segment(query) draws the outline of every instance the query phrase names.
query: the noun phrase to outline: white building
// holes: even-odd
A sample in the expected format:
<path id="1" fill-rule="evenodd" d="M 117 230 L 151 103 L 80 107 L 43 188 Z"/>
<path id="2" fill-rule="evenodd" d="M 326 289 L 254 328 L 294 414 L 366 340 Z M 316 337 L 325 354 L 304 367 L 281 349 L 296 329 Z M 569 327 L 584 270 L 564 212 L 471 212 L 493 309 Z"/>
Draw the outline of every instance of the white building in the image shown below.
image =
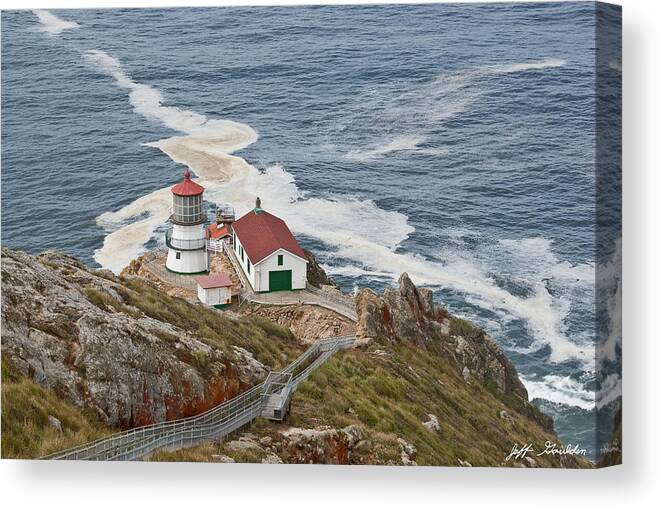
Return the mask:
<path id="1" fill-rule="evenodd" d="M 206 232 L 204 224 L 206 217 L 203 210 L 203 201 L 202 196 L 204 188 L 190 179 L 190 172 L 187 168 L 184 172 L 184 180 L 170 189 L 173 195 L 173 207 L 170 222 L 174 225 L 166 233 L 166 244 L 168 248 L 166 267 L 170 271 L 182 274 L 206 273 L 208 269 L 208 257 L 206 247 Z"/>
<path id="2" fill-rule="evenodd" d="M 231 304 L 231 297 L 232 281 L 227 275 L 223 273 L 219 274 L 200 276 L 196 278 L 198 299 L 204 304 L 218 308 Z"/>
<path id="3" fill-rule="evenodd" d="M 233 236 L 233 247 L 241 268 L 254 291 L 259 292 L 305 289 L 307 281 L 307 259 L 302 249 L 283 220 L 261 209 L 260 202 L 258 197 L 256 208 L 234 222 L 232 226 Z"/>

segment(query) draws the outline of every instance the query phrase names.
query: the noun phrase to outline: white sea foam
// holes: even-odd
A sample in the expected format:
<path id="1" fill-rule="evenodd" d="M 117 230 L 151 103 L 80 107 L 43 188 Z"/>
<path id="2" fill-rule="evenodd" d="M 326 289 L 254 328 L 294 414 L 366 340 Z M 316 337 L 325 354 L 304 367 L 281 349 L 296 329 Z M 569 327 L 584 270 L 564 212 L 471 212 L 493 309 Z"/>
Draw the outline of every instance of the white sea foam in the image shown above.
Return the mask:
<path id="1" fill-rule="evenodd" d="M 522 377 L 522 380 L 529 394 L 530 399 L 538 398 L 565 405 L 572 406 L 576 406 L 582 409 L 590 411 L 594 409 L 596 404 L 595 395 L 594 391 L 586 390 L 581 382 L 570 377 L 566 377 L 554 375 L 548 375 L 541 378 L 530 378 Z"/>
<path id="2" fill-rule="evenodd" d="M 245 147 L 257 140 L 257 133 L 247 125 L 226 120 L 208 119 L 203 115 L 163 104 L 164 99 L 160 91 L 132 80 L 117 59 L 102 51 L 94 50 L 84 54 L 86 61 L 105 74 L 113 78 L 119 87 L 128 90 L 128 98 L 135 112 L 151 120 L 157 121 L 170 128 L 189 135 L 170 138 L 147 144 L 163 151 L 174 160 L 191 166 L 204 184 L 222 181 L 247 170 L 248 165 L 242 158 L 231 156 L 231 152 Z M 97 218 L 97 222 L 109 232 L 102 247 L 95 252 L 95 261 L 117 273 L 142 251 L 146 242 L 151 238 L 156 228 L 168 218 L 171 196 L 166 189 L 160 189 L 135 201 L 117 212 L 107 212 Z"/>
<path id="3" fill-rule="evenodd" d="M 319 240 L 336 251 L 336 255 L 354 261 L 352 267 L 372 276 L 390 276 L 394 279 L 405 270 L 416 283 L 449 288 L 464 293 L 469 301 L 495 312 L 504 319 L 519 318 L 525 321 L 536 339 L 537 348 L 547 343 L 552 346 L 551 361 L 578 358 L 588 362 L 589 347 L 570 341 L 562 331 L 562 322 L 568 310 L 563 302 L 552 297 L 539 280 L 532 297 L 515 296 L 492 281 L 487 268 L 478 260 L 452 252 L 443 253 L 444 263 L 432 262 L 419 255 L 399 252 L 398 247 L 414 230 L 404 214 L 380 209 L 373 201 L 343 196 L 309 197 L 299 190 L 292 175 L 279 165 L 260 171 L 241 158 L 230 153 L 256 141 L 257 135 L 248 125 L 220 120 L 210 120 L 196 113 L 162 105 L 163 97 L 157 90 L 131 80 L 117 60 L 102 52 L 96 51 L 87 53 L 87 59 L 116 80 L 118 86 L 129 90 L 129 99 L 137 113 L 188 134 L 150 143 L 178 162 L 189 165 L 207 189 L 205 196 L 209 201 L 220 203 L 231 202 L 239 215 L 253 207 L 255 196 L 260 196 L 266 209 L 284 218 L 295 233 Z M 97 221 L 110 233 L 94 257 L 100 264 L 117 272 L 140 252 L 155 230 L 167 217 L 171 199 L 167 189 L 161 189 L 139 199 L 120 210 L 101 215 Z M 562 278 L 588 277 L 590 270 L 565 265 L 550 255 L 550 243 L 537 239 L 526 243 L 504 242 L 502 248 L 516 253 L 517 245 L 526 258 L 523 267 L 529 260 L 530 250 L 539 250 L 550 267 L 551 276 Z"/>
<path id="4" fill-rule="evenodd" d="M 552 251 L 552 242 L 542 238 L 502 241 L 494 248 L 499 251 L 486 253 L 484 258 L 507 260 L 517 277 L 526 282 L 533 290 L 530 296 L 516 296 L 498 285 L 489 275 L 494 269 L 478 256 L 460 252 L 455 245 L 440 253 L 444 263 L 434 262 L 415 254 L 397 252 L 395 248 L 378 238 L 364 238 L 359 231 L 336 239 L 334 231 L 322 230 L 307 233 L 337 247 L 337 256 L 358 261 L 361 267 L 352 265 L 351 272 L 361 268 L 366 276 L 389 274 L 394 279 L 405 270 L 415 283 L 452 289 L 462 293 L 469 302 L 495 313 L 502 320 L 515 318 L 523 320 L 534 338 L 534 343 L 526 352 L 535 351 L 547 345 L 551 346 L 550 361 L 559 362 L 578 358 L 590 369 L 594 368 L 594 346 L 588 337 L 583 340 L 570 339 L 564 328 L 564 321 L 569 311 L 569 299 L 563 294 L 555 298 L 548 290 L 543 279 L 552 278 L 556 284 L 587 291 L 593 286 L 594 274 L 591 264 L 573 266 L 557 259 Z M 345 274 L 347 267 L 340 267 L 339 274 Z M 400 228 L 400 237 L 403 237 L 404 230 Z M 332 265 L 329 270 L 334 273 Z"/>
<path id="5" fill-rule="evenodd" d="M 420 144 L 425 142 L 425 138 L 421 136 L 403 135 L 391 140 L 384 142 L 366 150 L 352 150 L 347 153 L 346 158 L 352 160 L 360 161 L 362 162 L 373 159 L 395 152 L 416 150 Z"/>
<path id="6" fill-rule="evenodd" d="M 541 61 L 500 65 L 485 67 L 493 73 L 512 73 L 533 70 L 539 70 L 549 68 L 564 66 L 567 63 L 565 59 L 552 58 Z"/>
<path id="7" fill-rule="evenodd" d="M 617 352 L 617 348 L 621 347 L 622 335 L 622 285 L 621 281 L 622 257 L 622 239 L 620 238 L 616 241 L 614 253 L 612 259 L 608 262 L 598 267 L 597 272 L 599 279 L 597 282 L 597 287 L 600 292 L 600 298 L 606 296 L 606 307 L 609 319 L 608 326 L 608 333 L 603 341 L 597 344 L 597 357 L 600 362 L 611 361 L 616 361 Z"/>
<path id="8" fill-rule="evenodd" d="M 613 402 L 622 396 L 622 380 L 619 374 L 614 373 L 607 376 L 601 383 L 601 389 L 597 391 L 597 397 L 596 404 L 598 408 L 605 406 Z"/>
<path id="9" fill-rule="evenodd" d="M 80 26 L 77 22 L 62 20 L 49 11 L 43 10 L 34 10 L 33 12 L 38 18 L 41 26 L 36 27 L 36 30 L 45 32 L 52 36 L 57 35 L 66 30 L 77 28 Z"/>
<path id="10" fill-rule="evenodd" d="M 394 92 L 388 89 L 378 92 L 370 91 L 369 95 L 360 98 L 359 115 L 367 115 L 367 118 L 347 119 L 348 124 L 372 122 L 378 126 L 376 140 L 363 146 L 350 148 L 345 157 L 350 160 L 365 161 L 377 159 L 393 153 L 405 151 L 417 151 L 431 155 L 443 155 L 444 153 L 421 147 L 427 139 L 429 130 L 436 129 L 445 121 L 463 112 L 484 93 L 482 80 L 485 76 L 497 74 L 506 74 L 564 66 L 567 60 L 556 58 L 537 61 L 486 66 L 450 73 L 443 73 L 428 82 L 414 84 L 407 90 Z"/>
<path id="11" fill-rule="evenodd" d="M 171 203 L 171 195 L 166 187 L 139 198 L 117 212 L 106 212 L 97 217 L 97 222 L 108 234 L 104 239 L 103 246 L 95 252 L 94 258 L 103 267 L 109 269 L 115 273 L 119 273 L 131 260 L 136 258 L 145 250 L 144 245 L 153 235 L 156 228 L 167 220 Z"/>

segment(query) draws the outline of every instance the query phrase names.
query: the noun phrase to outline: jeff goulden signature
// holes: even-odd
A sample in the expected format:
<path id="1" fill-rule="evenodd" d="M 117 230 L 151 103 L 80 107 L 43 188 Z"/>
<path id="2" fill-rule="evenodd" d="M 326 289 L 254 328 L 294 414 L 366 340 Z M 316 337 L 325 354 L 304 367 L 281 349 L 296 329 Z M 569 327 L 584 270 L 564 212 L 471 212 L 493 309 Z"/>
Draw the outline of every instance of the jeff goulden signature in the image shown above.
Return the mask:
<path id="1" fill-rule="evenodd" d="M 538 452 L 534 450 L 532 443 L 526 444 L 524 445 L 514 444 L 508 456 L 506 456 L 505 461 L 509 461 L 511 459 L 522 459 L 531 454 L 535 454 L 536 456 L 549 455 L 586 455 L 587 450 L 579 447 L 579 445 L 572 445 L 560 446 L 556 443 L 546 440 L 544 449 Z"/>

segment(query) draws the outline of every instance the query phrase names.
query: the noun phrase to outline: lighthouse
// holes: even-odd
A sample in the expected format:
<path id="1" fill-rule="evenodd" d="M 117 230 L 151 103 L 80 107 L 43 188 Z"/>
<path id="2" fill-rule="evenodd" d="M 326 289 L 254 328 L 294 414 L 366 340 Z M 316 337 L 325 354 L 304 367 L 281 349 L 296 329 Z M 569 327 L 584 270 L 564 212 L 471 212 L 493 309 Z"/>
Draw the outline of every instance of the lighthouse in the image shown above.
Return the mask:
<path id="1" fill-rule="evenodd" d="M 205 188 L 190 179 L 190 171 L 185 168 L 183 181 L 170 189 L 173 195 L 173 206 L 170 218 L 172 226 L 166 233 L 166 244 L 168 248 L 166 267 L 170 271 L 182 274 L 197 274 L 207 272 L 208 268 L 208 260 L 206 246 L 205 216 L 202 197 Z"/>

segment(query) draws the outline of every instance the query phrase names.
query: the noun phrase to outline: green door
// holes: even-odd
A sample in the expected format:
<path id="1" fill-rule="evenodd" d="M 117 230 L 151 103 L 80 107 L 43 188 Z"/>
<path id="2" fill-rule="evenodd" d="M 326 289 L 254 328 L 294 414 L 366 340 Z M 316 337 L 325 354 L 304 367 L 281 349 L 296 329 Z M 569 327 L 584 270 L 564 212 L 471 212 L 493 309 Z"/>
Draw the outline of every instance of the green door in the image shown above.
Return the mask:
<path id="1" fill-rule="evenodd" d="M 269 291 L 273 291 L 292 290 L 292 270 L 282 270 L 280 271 L 269 271 Z"/>

